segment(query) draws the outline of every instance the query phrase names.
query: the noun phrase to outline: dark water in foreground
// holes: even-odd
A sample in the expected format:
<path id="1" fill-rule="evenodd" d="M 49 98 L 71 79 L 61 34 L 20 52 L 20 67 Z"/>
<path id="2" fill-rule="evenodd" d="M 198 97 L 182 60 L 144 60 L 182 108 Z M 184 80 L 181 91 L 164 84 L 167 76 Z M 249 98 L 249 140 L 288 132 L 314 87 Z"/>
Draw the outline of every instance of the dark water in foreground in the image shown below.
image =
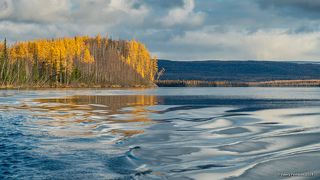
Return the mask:
<path id="1" fill-rule="evenodd" d="M 293 173 L 295 179 L 320 179 L 320 88 L 160 88 L 148 90 L 48 90 L 20 91 L 14 90 L 0 91 L 0 179 L 192 179 L 272 179 L 287 178 L 288 173 Z"/>

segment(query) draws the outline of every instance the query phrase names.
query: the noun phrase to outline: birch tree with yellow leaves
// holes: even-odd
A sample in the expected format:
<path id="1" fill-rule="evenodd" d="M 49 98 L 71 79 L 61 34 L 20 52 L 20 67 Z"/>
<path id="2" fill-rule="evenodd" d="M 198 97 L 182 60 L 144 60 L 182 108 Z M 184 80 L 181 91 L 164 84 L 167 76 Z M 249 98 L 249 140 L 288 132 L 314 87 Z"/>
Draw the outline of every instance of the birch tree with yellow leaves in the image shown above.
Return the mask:
<path id="1" fill-rule="evenodd" d="M 17 42 L 7 47 L 6 40 L 0 44 L 0 79 L 2 86 L 23 86 L 25 85 L 58 87 L 69 86 L 98 86 L 103 87 L 118 86 L 122 87 L 143 86 L 148 86 L 152 85 L 158 70 L 156 58 L 152 58 L 148 50 L 142 43 L 135 40 L 128 41 L 120 40 L 114 40 L 99 35 L 93 38 L 86 36 L 79 36 L 72 38 L 43 39 L 28 41 Z"/>

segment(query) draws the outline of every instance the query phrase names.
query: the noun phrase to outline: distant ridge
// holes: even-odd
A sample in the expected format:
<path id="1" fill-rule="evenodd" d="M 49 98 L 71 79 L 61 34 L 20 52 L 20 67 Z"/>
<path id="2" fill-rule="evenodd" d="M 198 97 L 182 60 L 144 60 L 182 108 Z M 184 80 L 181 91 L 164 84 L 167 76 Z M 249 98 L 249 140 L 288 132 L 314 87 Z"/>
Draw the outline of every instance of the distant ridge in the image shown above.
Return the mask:
<path id="1" fill-rule="evenodd" d="M 251 60 L 245 61 L 238 61 L 234 60 L 230 61 L 210 60 L 200 61 L 182 61 L 158 60 L 159 69 L 165 68 L 165 72 L 161 79 L 162 80 L 191 80 L 214 81 L 222 81 L 245 82 L 271 81 L 276 80 L 303 80 L 320 79 L 320 62 L 300 61 L 255 61 Z"/>

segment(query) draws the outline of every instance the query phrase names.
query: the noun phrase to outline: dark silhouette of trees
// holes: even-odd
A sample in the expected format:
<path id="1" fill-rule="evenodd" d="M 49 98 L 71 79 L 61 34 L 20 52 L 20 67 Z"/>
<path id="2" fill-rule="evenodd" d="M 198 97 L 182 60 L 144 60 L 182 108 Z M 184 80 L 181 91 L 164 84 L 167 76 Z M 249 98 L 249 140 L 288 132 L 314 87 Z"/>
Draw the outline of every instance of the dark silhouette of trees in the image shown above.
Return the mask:
<path id="1" fill-rule="evenodd" d="M 157 80 L 156 83 L 159 87 L 320 87 L 320 80 L 314 79 L 316 80 L 279 80 L 269 81 L 253 82 L 249 82 L 221 81 L 212 81 L 192 80 Z"/>

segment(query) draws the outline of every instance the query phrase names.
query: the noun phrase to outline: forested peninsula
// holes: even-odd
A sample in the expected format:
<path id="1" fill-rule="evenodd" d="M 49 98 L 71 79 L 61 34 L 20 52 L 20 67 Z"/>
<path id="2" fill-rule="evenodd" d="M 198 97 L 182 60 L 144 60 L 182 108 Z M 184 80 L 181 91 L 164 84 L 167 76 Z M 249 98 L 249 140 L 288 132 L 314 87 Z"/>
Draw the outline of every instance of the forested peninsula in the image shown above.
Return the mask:
<path id="1" fill-rule="evenodd" d="M 144 44 L 135 40 L 115 40 L 99 35 L 95 37 L 81 36 L 52 39 L 43 39 L 28 41 L 24 41 L 8 44 L 6 38 L 0 45 L 0 88 L 13 88 L 24 87 L 29 88 L 36 87 L 149 87 L 154 86 L 155 77 L 158 71 L 157 58 L 151 56 Z"/>

